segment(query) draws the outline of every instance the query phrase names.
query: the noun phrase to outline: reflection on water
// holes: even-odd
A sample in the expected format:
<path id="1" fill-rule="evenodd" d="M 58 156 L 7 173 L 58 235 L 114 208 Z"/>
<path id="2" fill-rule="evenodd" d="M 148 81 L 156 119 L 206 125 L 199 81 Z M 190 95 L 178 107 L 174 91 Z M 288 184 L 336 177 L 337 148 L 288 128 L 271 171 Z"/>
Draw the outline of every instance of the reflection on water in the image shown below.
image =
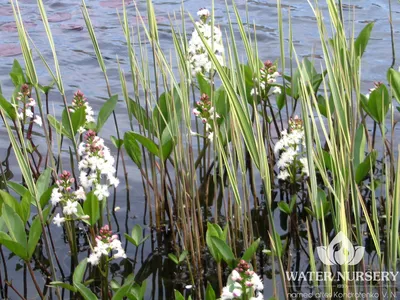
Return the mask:
<path id="1" fill-rule="evenodd" d="M 71 0 L 45 0 L 48 17 L 53 33 L 65 86 L 69 99 L 78 88 L 84 91 L 96 112 L 108 94 L 81 14 L 79 1 Z M 131 244 L 126 246 L 129 259 L 112 265 L 112 274 L 120 278 L 136 272 L 139 280 L 147 278 L 149 288 L 146 299 L 172 299 L 173 287 L 182 288 L 190 282 L 184 266 L 176 266 L 166 255 L 172 251 L 169 246 L 171 238 L 167 227 L 163 233 L 152 233 L 146 228 L 145 234 L 151 234 L 150 239 L 136 250 Z M 387 0 L 377 4 L 369 0 L 353 0 L 350 5 L 344 5 L 343 12 L 347 19 L 352 18 L 354 13 L 356 20 L 356 32 L 368 22 L 376 22 L 367 51 L 364 56 L 363 85 L 364 93 L 373 82 L 383 80 L 392 60 L 391 53 Z M 129 68 L 125 43 L 117 13 L 122 8 L 122 0 L 87 0 L 87 4 L 108 70 L 112 92 L 117 94 L 121 92 L 117 66 L 117 55 L 122 67 L 128 74 Z M 238 8 L 244 13 L 247 4 L 249 15 L 249 23 L 255 24 L 262 60 L 276 60 L 279 54 L 279 39 L 277 27 L 278 18 L 274 1 L 256 0 L 249 1 L 237 0 Z M 290 0 L 283 4 L 286 22 L 289 9 L 292 18 L 294 42 L 297 54 L 303 57 L 312 57 L 318 64 L 322 57 L 322 51 L 317 47 L 319 39 L 314 15 L 305 0 Z M 8 75 L 15 57 L 22 62 L 22 58 L 11 8 L 7 1 L 0 1 L 0 79 L 2 91 L 5 96 L 12 94 L 13 87 Z M 130 193 L 128 197 L 132 210 L 127 210 L 125 192 L 121 189 L 115 204 L 123 209 L 114 213 L 114 230 L 120 233 L 130 232 L 135 223 L 148 225 L 140 175 L 135 166 L 129 165 Z M 35 0 L 20 0 L 20 6 L 26 28 L 30 36 L 45 57 L 51 57 L 51 53 Z M 179 11 L 181 1 L 154 0 L 154 4 L 160 29 L 161 46 L 171 47 L 170 16 Z M 62 238 L 55 238 L 60 270 L 65 277 L 69 277 L 70 259 L 65 251 L 66 247 Z M 23 283 L 23 269 L 16 258 L 10 257 L 10 264 L 14 263 L 15 269 L 10 268 L 8 276 L 19 290 Z M 266 295 L 271 286 L 272 271 L 268 257 L 260 255 L 259 262 L 266 284 Z M 268 240 L 264 213 L 262 209 L 253 212 L 257 225 L 255 229 L 257 234 Z M 227 22 L 225 1 L 217 0 L 215 4 L 216 21 L 223 29 Z M 7 179 L 21 175 L 13 174 L 6 163 L 8 144 L 2 143 L 0 147 L 0 161 Z M 128 117 L 122 103 L 115 109 L 121 132 L 129 130 Z M 292 229 L 288 227 L 287 216 L 275 209 L 276 223 L 281 225 L 280 232 L 283 235 Z M 184 5 L 186 10 L 194 15 L 201 6 L 211 6 L 211 2 L 199 4 L 198 0 L 185 0 Z M 37 70 L 41 85 L 49 84 L 52 80 L 38 59 Z M 61 98 L 55 94 L 49 93 L 55 116 L 60 116 L 62 104 Z M 214 266 L 205 263 L 205 277 L 216 286 L 217 280 Z M 393 26 L 397 29 L 400 22 L 400 6 L 396 1 L 393 5 Z M 133 1 L 127 1 L 131 24 L 135 24 L 140 21 L 135 12 Z M 116 133 L 111 119 L 101 134 L 106 138 Z M 61 229 L 52 227 L 52 237 L 59 237 L 63 234 Z M 139 11 L 145 12 L 145 1 L 140 1 L 136 4 Z M 81 244 L 82 257 L 87 255 L 88 245 Z M 396 46 L 400 40 L 399 32 L 395 31 Z M 0 138 L 5 141 L 6 133 L 1 129 Z M 305 266 L 299 259 L 296 263 L 299 269 Z M 299 228 L 299 234 L 304 234 L 304 229 Z M 189 31 L 193 27 L 187 22 Z M 192 290 L 186 289 L 188 296 Z M 11 158 L 10 165 L 15 165 Z M 40 265 L 36 271 L 40 273 Z M 284 29 L 288 32 L 287 24 Z M 144 23 L 148 19 L 143 17 Z M 4 183 L 0 180 L 0 187 Z"/>

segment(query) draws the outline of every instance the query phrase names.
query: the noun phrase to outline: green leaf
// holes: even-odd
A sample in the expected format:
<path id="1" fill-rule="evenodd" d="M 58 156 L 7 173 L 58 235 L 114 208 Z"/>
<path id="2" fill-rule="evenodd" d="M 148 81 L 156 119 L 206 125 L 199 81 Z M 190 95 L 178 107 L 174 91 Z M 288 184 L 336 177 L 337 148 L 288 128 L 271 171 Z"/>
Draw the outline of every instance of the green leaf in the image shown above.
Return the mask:
<path id="1" fill-rule="evenodd" d="M 286 103 L 286 98 L 284 93 L 283 93 L 276 95 L 277 106 L 280 112 L 283 109 Z"/>
<path id="2" fill-rule="evenodd" d="M 325 217 L 329 210 L 330 206 L 330 205 L 327 199 L 326 194 L 324 190 L 318 187 L 317 190 L 317 199 L 315 208 L 316 210 L 312 215 L 316 217 L 319 221 L 320 220 L 324 217 Z"/>
<path id="3" fill-rule="evenodd" d="M 73 282 L 75 286 L 83 281 L 83 279 L 87 264 L 87 258 L 86 258 L 82 260 L 75 269 L 73 275 Z"/>
<path id="4" fill-rule="evenodd" d="M 216 300 L 216 296 L 214 291 L 210 283 L 208 281 L 206 291 L 206 299 L 204 300 Z"/>
<path id="5" fill-rule="evenodd" d="M 132 230 L 132 234 L 131 232 L 132 237 L 135 242 L 135 244 L 137 247 L 140 243 L 143 237 L 142 230 L 141 226 L 138 224 L 136 224 Z"/>
<path id="6" fill-rule="evenodd" d="M 72 139 L 72 137 L 69 131 L 70 130 L 67 130 L 61 122 L 59 122 L 56 118 L 51 115 L 47 115 L 48 120 L 51 126 L 55 129 L 58 134 L 61 134 L 69 138 L 70 139 Z"/>
<path id="7" fill-rule="evenodd" d="M 89 222 L 89 224 L 93 226 L 96 223 L 100 217 L 100 210 L 99 201 L 96 195 L 94 195 L 94 191 L 92 191 L 87 194 L 86 199 L 83 204 L 83 208 L 84 214 L 89 216 L 90 218 L 88 222 Z"/>
<path id="8" fill-rule="evenodd" d="M 15 182 L 9 181 L 7 181 L 7 185 L 16 192 L 19 196 L 23 197 L 28 190 L 27 188 L 22 185 Z"/>
<path id="9" fill-rule="evenodd" d="M 140 106 L 140 104 L 131 99 L 130 99 L 129 103 L 131 112 L 140 125 L 141 125 L 148 131 L 154 134 L 154 130 L 152 120 L 148 115 L 146 111 L 143 107 Z"/>
<path id="10" fill-rule="evenodd" d="M 54 185 L 55 186 L 50 186 L 42 195 L 40 199 L 40 204 L 42 209 L 47 205 L 51 197 L 52 191 L 56 186 Z M 36 202 L 32 203 L 35 205 L 36 205 Z"/>
<path id="11" fill-rule="evenodd" d="M 50 283 L 51 286 L 58 286 L 64 289 L 65 289 L 69 290 L 73 292 L 77 292 L 77 289 L 73 286 L 64 282 L 59 281 L 55 281 Z"/>
<path id="12" fill-rule="evenodd" d="M 68 118 L 67 110 L 65 109 L 63 110 L 62 117 L 62 124 L 69 134 L 68 134 L 71 139 L 75 136 L 79 128 L 83 126 L 86 122 L 86 110 L 85 106 L 84 106 L 77 109 L 73 112 L 70 112 L 71 121 L 72 125 L 72 132 L 71 134 L 70 124 Z"/>
<path id="13" fill-rule="evenodd" d="M 181 262 L 185 260 L 188 254 L 188 251 L 186 250 L 184 250 L 179 257 L 179 262 Z"/>
<path id="14" fill-rule="evenodd" d="M 209 82 L 205 79 L 203 74 L 199 73 L 198 73 L 196 77 L 200 88 L 200 92 L 201 94 L 205 94 L 209 96 L 210 98 L 211 94 L 211 86 Z"/>
<path id="15" fill-rule="evenodd" d="M 169 259 L 171 259 L 177 266 L 179 263 L 178 259 L 173 253 L 169 253 L 168 255 Z"/>
<path id="16" fill-rule="evenodd" d="M 363 125 L 364 124 L 360 124 L 356 132 L 355 138 L 354 157 L 354 164 L 355 170 L 361 162 L 364 161 L 365 155 L 366 138 L 365 133 L 365 129 Z"/>
<path id="17" fill-rule="evenodd" d="M 0 106 L 5 112 L 8 117 L 12 120 L 16 120 L 17 116 L 16 110 L 13 105 L 4 98 L 0 92 Z"/>
<path id="18" fill-rule="evenodd" d="M 28 190 L 22 198 L 20 204 L 20 211 L 19 215 L 21 218 L 24 224 L 29 220 L 30 214 L 30 209 L 31 203 L 33 200 L 30 192 Z"/>
<path id="19" fill-rule="evenodd" d="M 29 231 L 28 244 L 28 257 L 31 258 L 37 245 L 42 233 L 42 229 L 41 222 L 39 216 L 36 216 L 36 217 L 33 221 Z M 52 207 L 49 207 L 43 211 L 43 217 L 45 223 L 47 219 L 50 211 Z"/>
<path id="20" fill-rule="evenodd" d="M 130 131 L 126 133 L 128 133 L 133 137 L 143 146 L 151 153 L 157 156 L 161 156 L 159 154 L 159 149 L 158 147 L 153 141 L 146 137 L 134 132 Z"/>
<path id="21" fill-rule="evenodd" d="M 389 110 L 390 102 L 388 91 L 385 85 L 381 84 L 380 86 L 373 91 L 372 91 L 370 95 L 367 103 L 368 109 L 370 116 L 377 122 L 382 124 L 384 121 L 388 111 Z"/>
<path id="22" fill-rule="evenodd" d="M 77 289 L 80 294 L 82 295 L 85 300 L 98 300 L 97 296 L 88 288 L 81 283 L 74 283 L 74 285 Z"/>
<path id="23" fill-rule="evenodd" d="M 364 53 L 370 38 L 371 32 L 374 26 L 374 22 L 367 24 L 360 33 L 355 42 L 354 47 L 355 51 L 355 55 L 358 57 L 362 57 L 363 53 Z"/>
<path id="24" fill-rule="evenodd" d="M 278 203 L 278 206 L 281 211 L 289 215 L 291 214 L 291 211 L 289 205 L 284 201 L 282 201 Z"/>
<path id="25" fill-rule="evenodd" d="M 258 238 L 257 240 L 253 242 L 245 252 L 242 257 L 243 260 L 248 261 L 251 259 L 256 252 L 259 246 L 261 240 Z"/>
<path id="26" fill-rule="evenodd" d="M 124 135 L 124 146 L 126 150 L 127 153 L 132 160 L 139 168 L 141 167 L 141 163 L 142 155 L 140 147 L 134 135 L 131 134 L 134 132 L 126 132 Z"/>
<path id="27" fill-rule="evenodd" d="M 226 242 L 217 237 L 211 237 L 211 240 L 212 242 L 218 250 L 218 251 L 223 259 L 228 265 L 232 266 L 232 262 L 234 262 L 235 258 L 233 253 L 231 249 L 226 243 Z"/>
<path id="28" fill-rule="evenodd" d="M 97 125 L 96 129 L 98 133 L 101 129 L 104 125 L 114 110 L 118 101 L 118 95 L 114 95 L 104 103 L 99 112 L 97 121 Z"/>
<path id="29" fill-rule="evenodd" d="M 214 259 L 217 263 L 221 262 L 222 257 L 221 256 L 217 248 L 214 243 L 213 243 L 211 238 L 214 237 L 220 238 L 223 234 L 222 229 L 217 225 L 219 224 L 214 224 L 207 222 L 206 242 L 209 250 Z"/>
<path id="30" fill-rule="evenodd" d="M 112 298 L 112 300 L 121 300 L 130 293 L 131 287 L 133 286 L 134 282 L 134 278 L 135 277 L 132 276 L 128 277 L 125 283 L 120 287 L 118 289 Z"/>
<path id="31" fill-rule="evenodd" d="M 2 190 L 0 190 L 0 204 L 3 203 L 7 204 L 10 207 L 20 216 L 23 216 L 23 214 L 21 210 L 20 203 L 12 196 L 6 192 Z M 2 208 L 2 206 L 0 206 L 0 211 Z"/>
<path id="32" fill-rule="evenodd" d="M 14 85 L 15 86 L 19 86 L 27 82 L 22 68 L 18 61 L 15 59 L 13 63 L 12 69 L 10 73 L 10 76 Z"/>
<path id="33" fill-rule="evenodd" d="M 40 199 L 43 194 L 48 188 L 50 183 L 51 175 L 51 170 L 50 168 L 46 168 L 40 176 L 36 182 L 37 194 L 38 199 Z"/>
<path id="34" fill-rule="evenodd" d="M 122 139 L 118 139 L 114 136 L 111 136 L 111 140 L 114 146 L 118 149 L 120 149 L 121 148 L 123 144 L 123 140 Z"/>
<path id="35" fill-rule="evenodd" d="M 377 151 L 373 150 L 364 160 L 362 163 L 360 163 L 356 169 L 355 180 L 357 184 L 360 184 L 365 178 L 370 171 L 370 170 L 374 168 L 377 156 Z"/>
<path id="36" fill-rule="evenodd" d="M 27 254 L 26 247 L 25 247 L 19 243 L 13 240 L 10 236 L 5 233 L 0 231 L 0 245 L 4 245 L 10 251 L 24 260 L 27 260 L 28 258 Z"/>
<path id="37" fill-rule="evenodd" d="M 25 231 L 25 225 L 20 217 L 13 208 L 6 204 L 3 204 L 3 212 L 2 216 L 9 231 L 9 233 L 11 237 L 14 241 L 19 243 L 22 247 L 27 248 L 27 239 Z"/>
<path id="38" fill-rule="evenodd" d="M 388 71 L 387 75 L 387 79 L 392 89 L 393 94 L 398 103 L 400 103 L 400 72 L 397 71 L 392 68 L 391 67 Z"/>
<path id="39" fill-rule="evenodd" d="M 175 290 L 175 300 L 185 300 L 184 296 L 179 292 L 180 291 Z"/>

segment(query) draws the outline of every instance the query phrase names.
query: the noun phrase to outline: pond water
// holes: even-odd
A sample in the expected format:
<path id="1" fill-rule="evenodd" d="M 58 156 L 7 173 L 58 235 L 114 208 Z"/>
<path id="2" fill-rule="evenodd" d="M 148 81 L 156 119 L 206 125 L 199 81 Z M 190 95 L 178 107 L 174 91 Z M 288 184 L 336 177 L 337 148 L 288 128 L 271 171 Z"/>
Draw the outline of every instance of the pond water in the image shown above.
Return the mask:
<path id="1" fill-rule="evenodd" d="M 44 0 L 56 46 L 63 78 L 69 101 L 77 89 L 83 90 L 96 112 L 107 96 L 107 90 L 88 35 L 80 9 L 80 0 Z M 368 22 L 376 22 L 369 45 L 363 59 L 363 92 L 367 91 L 374 81 L 385 81 L 386 72 L 392 62 L 388 1 L 353 0 L 350 5 L 344 5 L 344 14 L 351 17 L 355 15 L 355 29 L 357 33 Z M 189 283 L 187 278 L 179 275 L 179 271 L 165 256 L 166 250 L 157 243 L 158 236 L 152 236 L 137 253 L 130 244 L 127 250 L 128 256 L 136 258 L 113 266 L 113 271 L 117 276 L 125 276 L 140 269 L 145 278 L 148 274 L 148 291 L 145 299 L 172 299 L 172 287 L 182 287 Z M 87 4 L 95 29 L 101 50 L 106 60 L 112 92 L 122 94 L 118 74 L 117 55 L 123 69 L 129 74 L 129 64 L 126 53 L 125 41 L 116 11 L 122 9 L 122 2 L 118 0 L 87 0 Z M 301 57 L 312 57 L 318 66 L 323 52 L 318 48 L 319 40 L 316 21 L 306 0 L 283 0 L 285 24 L 287 25 L 289 9 L 292 18 L 294 42 L 297 54 Z M 279 57 L 279 35 L 277 27 L 278 19 L 275 0 L 247 1 L 250 22 L 256 25 L 261 60 L 274 60 Z M 130 190 L 129 199 L 132 210 L 127 211 L 126 194 L 123 188 L 117 196 L 116 202 L 121 208 L 115 215 L 113 222 L 115 232 L 130 232 L 133 226 L 138 223 L 145 227 L 149 225 L 145 211 L 145 201 L 139 172 L 133 164 L 128 163 Z M 0 81 L 4 97 L 12 93 L 13 87 L 8 75 L 11 69 L 14 58 L 23 62 L 10 4 L 5 0 L 0 2 Z M 20 0 L 20 7 L 25 24 L 31 38 L 46 57 L 52 57 L 35 0 Z M 169 25 L 169 16 L 179 12 L 181 1 L 155 0 L 154 5 L 160 30 L 161 45 L 168 47 L 173 43 Z M 56 243 L 55 247 L 66 276 L 68 276 L 70 260 L 66 252 L 67 247 L 60 236 L 63 232 L 53 227 L 52 234 Z M 9 257 L 7 263 L 16 267 L 9 267 L 9 277 L 17 288 L 21 290 L 24 274 L 23 269 L 16 258 Z M 216 21 L 222 28 L 226 28 L 227 20 L 225 1 L 215 0 Z M 124 103 L 120 102 L 116 110 L 120 131 L 124 132 L 130 129 Z M 393 25 L 395 29 L 395 44 L 399 46 L 400 4 L 393 0 Z M 211 2 L 201 2 L 194 0 L 183 1 L 186 10 L 194 16 L 198 9 L 204 6 L 211 7 Z M 0 161 L 5 159 L 8 146 L 6 133 L 3 126 L 0 132 Z M 37 63 L 38 76 L 41 84 L 46 85 L 52 80 L 38 58 Z M 60 117 L 62 104 L 61 98 L 54 93 L 49 96 L 56 116 Z M 115 134 L 113 122 L 109 120 L 101 135 L 106 139 Z M 138 21 L 132 1 L 128 1 L 128 11 L 132 25 Z M 271 282 L 265 277 L 265 295 L 270 297 Z M 146 3 L 142 0 L 135 3 L 144 16 Z M 237 4 L 244 16 L 246 0 L 238 0 Z M 28 295 L 35 295 L 34 288 L 28 279 Z M 14 293 L 9 291 L 11 299 L 17 299 Z M 20 174 L 15 173 L 13 180 L 18 180 Z M 320 3 L 326 14 L 326 4 Z M 161 239 L 169 239 L 165 233 Z M 15 166 L 15 161 L 11 159 L 10 164 Z M 188 29 L 192 28 L 188 19 Z M 150 234 L 150 230 L 146 228 L 146 234 Z M 287 232 L 284 226 L 280 231 Z M 82 245 L 83 250 L 88 246 Z M 289 26 L 285 25 L 285 32 Z"/>

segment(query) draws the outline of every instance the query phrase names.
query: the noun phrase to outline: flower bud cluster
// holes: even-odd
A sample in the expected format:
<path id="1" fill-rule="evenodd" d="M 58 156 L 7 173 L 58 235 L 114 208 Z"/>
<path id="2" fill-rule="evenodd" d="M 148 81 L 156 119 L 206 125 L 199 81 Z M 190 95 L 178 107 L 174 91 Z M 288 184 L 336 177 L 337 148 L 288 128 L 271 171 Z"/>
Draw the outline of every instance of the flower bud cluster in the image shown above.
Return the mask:
<path id="1" fill-rule="evenodd" d="M 259 300 L 263 299 L 263 295 L 261 291 L 265 288 L 264 287 L 261 278 L 252 270 L 250 264 L 241 259 L 237 266 L 232 272 L 230 276 L 232 283 L 222 289 L 221 300 L 240 299 L 246 294 L 246 299 Z"/>
<path id="2" fill-rule="evenodd" d="M 200 101 L 197 102 L 194 109 L 193 108 L 193 113 L 196 117 L 200 118 L 203 124 L 205 124 L 206 131 L 207 135 L 207 137 L 211 142 L 213 139 L 213 132 L 214 120 L 220 118 L 207 94 L 202 94 Z"/>
<path id="3" fill-rule="evenodd" d="M 22 121 L 24 122 L 28 118 L 35 123 L 40 126 L 43 124 L 42 119 L 40 115 L 34 114 L 34 107 L 36 107 L 36 101 L 31 96 L 30 98 L 31 92 L 30 88 L 28 84 L 23 84 L 21 87 L 20 92 L 18 92 L 16 108 L 18 112 L 17 113 L 18 118 Z M 22 105 L 22 107 L 20 107 L 20 102 Z"/>
<path id="4" fill-rule="evenodd" d="M 280 76 L 280 74 L 277 70 L 277 65 L 268 60 L 264 63 L 264 67 L 260 69 L 260 80 L 259 80 L 255 78 L 254 81 L 256 83 L 255 87 L 251 90 L 251 95 L 261 95 L 262 97 L 267 96 L 270 90 L 272 94 L 281 94 L 281 88 L 277 86 L 273 86 L 271 85 L 276 83 L 276 78 Z M 271 90 L 272 87 L 272 92 Z"/>
<path id="5" fill-rule="evenodd" d="M 111 230 L 110 230 L 108 225 L 104 225 L 100 230 L 98 235 L 95 240 L 96 244 L 87 261 L 93 265 L 98 265 L 102 256 L 107 256 L 114 251 L 117 252 L 113 254 L 113 259 L 121 258 L 125 258 L 127 257 L 123 248 L 121 242 L 118 237 L 118 235 L 113 235 Z"/>

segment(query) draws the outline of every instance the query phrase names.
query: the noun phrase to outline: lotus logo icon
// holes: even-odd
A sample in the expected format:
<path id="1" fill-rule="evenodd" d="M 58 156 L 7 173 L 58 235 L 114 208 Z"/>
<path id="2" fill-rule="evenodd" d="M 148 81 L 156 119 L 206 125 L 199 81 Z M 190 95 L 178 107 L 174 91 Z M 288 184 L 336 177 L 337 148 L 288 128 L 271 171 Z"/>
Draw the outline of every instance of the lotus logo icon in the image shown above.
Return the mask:
<path id="1" fill-rule="evenodd" d="M 365 249 L 365 247 L 359 246 L 354 246 L 351 242 L 343 232 L 339 232 L 331 242 L 328 247 L 322 246 L 317 247 L 317 253 L 321 261 L 326 265 L 341 265 L 345 264 L 350 265 L 355 265 L 359 263 L 363 257 Z"/>

